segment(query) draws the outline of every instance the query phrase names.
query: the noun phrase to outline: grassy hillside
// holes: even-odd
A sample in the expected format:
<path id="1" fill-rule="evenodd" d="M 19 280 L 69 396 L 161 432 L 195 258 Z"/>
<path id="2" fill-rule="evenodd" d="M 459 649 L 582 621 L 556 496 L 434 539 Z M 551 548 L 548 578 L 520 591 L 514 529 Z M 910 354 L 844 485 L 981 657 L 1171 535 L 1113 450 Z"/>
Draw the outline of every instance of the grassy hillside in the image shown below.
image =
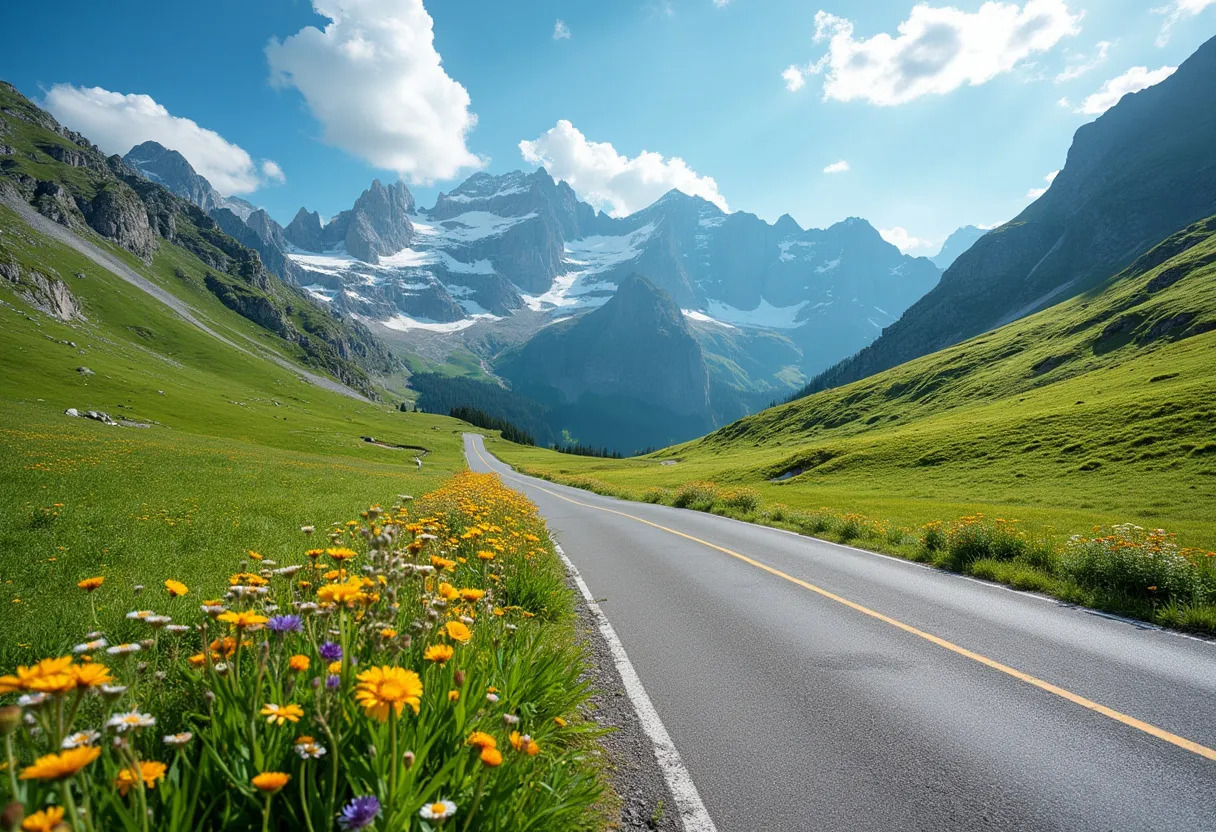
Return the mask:
<path id="1" fill-rule="evenodd" d="M 268 358 L 300 359 L 295 346 L 228 309 L 202 283 L 203 265 L 185 249 L 163 241 L 149 264 L 102 240 L 101 247 L 189 305 L 197 318 L 231 345 L 188 322 L 160 302 L 71 249 L 32 230 L 10 210 L 0 206 L 0 260 L 19 267 L 19 282 L 0 281 L 0 547 L 6 554 L 1 562 L 0 626 L 20 636 L 0 644 L 0 663 L 8 667 L 31 656 L 57 653 L 87 629 L 88 603 L 83 594 L 63 592 L 85 576 L 106 576 L 105 612 L 141 607 L 133 588 L 173 564 L 182 581 L 216 584 L 215 564 L 253 549 L 273 558 L 284 545 L 282 527 L 312 523 L 321 527 L 371 503 L 434 487 L 443 477 L 464 467 L 459 438 L 462 423 L 440 416 L 400 413 L 387 404 L 363 401 L 318 387 Z M 71 294 L 85 319 L 62 321 L 31 306 L 38 280 L 61 283 Z M 91 409 L 150 427 L 115 427 L 64 415 L 66 408 Z M 421 473 L 412 462 L 417 451 L 384 445 L 414 445 L 428 450 Z M 61 612 L 53 619 L 44 615 L 49 602 Z"/>
<path id="2" fill-rule="evenodd" d="M 47 218 L 92 240 L 107 239 L 136 256 L 137 265 L 178 255 L 173 271 L 178 280 L 194 284 L 283 342 L 294 357 L 375 399 L 377 383 L 385 384 L 399 368 L 399 363 L 363 326 L 331 312 L 266 270 L 256 252 L 224 233 L 212 217 L 126 166 L 118 156 L 107 158 L 85 138 L 65 128 L 6 83 L 0 81 L 0 200 L 26 202 Z"/>
<path id="3" fill-rule="evenodd" d="M 811 521 L 822 532 L 850 513 L 883 530 L 868 545 L 896 550 L 911 548 L 923 524 L 976 513 L 1017 520 L 1029 534 L 1057 541 L 1102 525 L 1130 522 L 1175 532 L 1182 544 L 1216 550 L 1216 331 L 1216 221 L 1214 217 L 1171 237 L 1101 287 L 1024 320 L 854 384 L 824 392 L 745 418 L 708 436 L 640 459 L 619 461 L 578 458 L 501 443 L 490 446 L 507 461 L 534 472 L 657 501 L 671 502 L 687 483 L 707 482 L 736 494 L 737 510 L 718 500 L 718 509 L 764 517 L 800 510 L 826 519 Z"/>

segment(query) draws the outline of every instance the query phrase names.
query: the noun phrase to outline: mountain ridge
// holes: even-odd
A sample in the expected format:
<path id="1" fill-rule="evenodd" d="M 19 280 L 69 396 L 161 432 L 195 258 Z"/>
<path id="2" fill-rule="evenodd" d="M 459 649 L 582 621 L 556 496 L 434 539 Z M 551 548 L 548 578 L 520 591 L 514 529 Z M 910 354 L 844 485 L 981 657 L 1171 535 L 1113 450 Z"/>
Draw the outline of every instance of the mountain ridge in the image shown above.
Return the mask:
<path id="1" fill-rule="evenodd" d="M 813 379 L 803 394 L 849 383 L 1024 316 L 1087 290 L 1171 233 L 1216 211 L 1216 160 L 1210 151 L 1216 140 L 1216 100 L 1209 93 L 1216 85 L 1216 40 L 1204 43 L 1173 75 L 1154 86 L 1126 96 L 1096 120 L 1077 129 L 1066 163 L 1044 194 L 1013 219 L 983 236 L 949 267 L 938 285 L 915 304 L 873 343 Z"/>

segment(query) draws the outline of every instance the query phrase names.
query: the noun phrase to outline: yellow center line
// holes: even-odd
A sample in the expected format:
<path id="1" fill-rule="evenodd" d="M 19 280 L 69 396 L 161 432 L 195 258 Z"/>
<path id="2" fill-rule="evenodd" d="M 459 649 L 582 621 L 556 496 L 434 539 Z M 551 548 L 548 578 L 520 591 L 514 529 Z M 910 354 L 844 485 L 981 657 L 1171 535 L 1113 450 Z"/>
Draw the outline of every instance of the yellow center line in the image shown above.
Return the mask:
<path id="1" fill-rule="evenodd" d="M 1159 739 L 1216 762 L 1216 750 L 1138 719 L 1004 664 L 845 598 L 745 555 L 705 540 L 625 512 L 576 500 L 533 483 L 525 483 L 561 500 L 583 507 L 617 515 L 683 538 L 723 553 L 835 602 L 995 670 Z M 473 449 L 482 463 L 494 471 L 474 442 Z M 521 483 L 525 482 L 517 477 L 506 477 Z"/>

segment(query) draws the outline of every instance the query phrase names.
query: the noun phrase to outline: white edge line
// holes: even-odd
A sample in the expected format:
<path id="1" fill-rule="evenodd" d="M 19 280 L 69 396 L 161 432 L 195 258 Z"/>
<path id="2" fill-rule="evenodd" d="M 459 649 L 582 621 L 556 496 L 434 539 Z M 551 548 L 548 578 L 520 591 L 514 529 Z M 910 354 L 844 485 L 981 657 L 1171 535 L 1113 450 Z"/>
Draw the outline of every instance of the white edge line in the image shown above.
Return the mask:
<path id="1" fill-rule="evenodd" d="M 718 832 L 691 777 L 628 656 L 623 645 L 576 567 L 551 533 L 550 537 L 555 549 L 577 586 L 613 656 L 614 664 L 643 729 L 652 742 L 656 760 L 674 800 L 685 832 Z M 501 473 L 489 466 L 492 472 L 501 477 Z"/>
<path id="2" fill-rule="evenodd" d="M 600 632 L 612 654 L 615 666 L 644 731 L 652 741 L 656 760 L 677 805 L 683 827 L 688 832 L 716 832 L 716 828 L 703 803 L 694 783 L 644 687 L 623 646 L 607 618 L 595 600 L 583 578 L 557 541 L 553 540 L 554 547 L 577 585 L 588 607 L 598 624 Z"/>

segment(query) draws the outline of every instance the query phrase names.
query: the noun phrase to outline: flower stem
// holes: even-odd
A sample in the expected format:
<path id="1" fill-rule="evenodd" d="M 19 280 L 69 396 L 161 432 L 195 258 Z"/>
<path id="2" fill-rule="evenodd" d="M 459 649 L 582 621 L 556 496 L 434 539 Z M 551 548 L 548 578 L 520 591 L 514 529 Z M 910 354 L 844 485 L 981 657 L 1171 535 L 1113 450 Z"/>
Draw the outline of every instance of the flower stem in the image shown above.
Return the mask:
<path id="1" fill-rule="evenodd" d="M 16 763 L 13 751 L 13 739 L 11 735 L 5 737 L 5 745 L 7 761 L 7 768 L 9 776 L 9 783 L 13 801 L 22 800 L 22 796 L 18 793 L 18 784 L 16 770 Z"/>
<path id="2" fill-rule="evenodd" d="M 389 802 L 390 806 L 395 806 L 395 799 L 397 786 L 399 762 L 398 753 L 398 736 L 397 724 L 398 718 L 394 709 L 390 708 L 389 715 L 389 725 L 391 753 L 390 758 L 390 773 Z"/>
<path id="3" fill-rule="evenodd" d="M 270 812 L 271 803 L 274 795 L 267 795 L 264 806 L 262 828 L 262 832 L 268 832 L 269 828 Z"/>
<path id="4" fill-rule="evenodd" d="M 462 828 L 462 832 L 467 832 L 469 829 L 482 797 L 484 787 L 487 777 L 487 771 L 484 767 L 478 780 L 476 791 L 468 813 L 465 818 L 464 824 Z"/>
<path id="5" fill-rule="evenodd" d="M 79 816 L 71 790 L 70 780 L 63 780 L 60 784 L 61 795 L 65 809 L 65 813 L 69 820 L 73 832 L 79 832 L 80 828 L 79 823 Z"/>

